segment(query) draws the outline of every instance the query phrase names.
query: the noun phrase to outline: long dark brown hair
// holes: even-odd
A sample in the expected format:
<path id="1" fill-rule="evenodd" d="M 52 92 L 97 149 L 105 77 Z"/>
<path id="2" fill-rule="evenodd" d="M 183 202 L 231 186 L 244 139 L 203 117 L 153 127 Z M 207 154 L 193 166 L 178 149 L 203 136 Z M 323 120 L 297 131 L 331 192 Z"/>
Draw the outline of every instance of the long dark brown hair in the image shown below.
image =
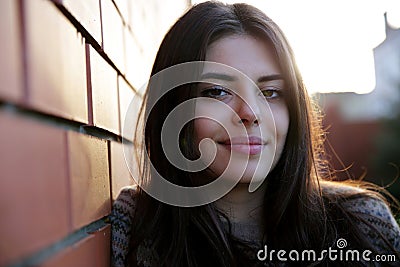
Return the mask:
<path id="1" fill-rule="evenodd" d="M 345 200 L 367 194 L 376 197 L 380 196 L 370 191 L 364 191 L 357 193 L 331 193 L 327 189 L 340 186 L 332 182 L 328 183 L 323 181 L 333 178 L 323 155 L 323 135 L 320 125 L 320 119 L 310 100 L 295 62 L 293 53 L 283 33 L 277 25 L 260 10 L 245 4 L 226 5 L 218 2 L 206 2 L 194 6 L 177 21 L 163 39 L 155 60 L 151 75 L 180 63 L 205 60 L 206 51 L 209 45 L 220 38 L 231 35 L 251 35 L 271 43 L 275 50 L 289 93 L 284 97 L 289 110 L 290 122 L 284 150 L 277 164 L 265 180 L 268 184 L 264 203 L 266 232 L 264 243 L 275 249 L 312 249 L 319 251 L 333 246 L 338 237 L 344 238 L 356 247 L 374 249 L 373 245 L 363 234 L 356 223 L 357 216 L 347 211 L 343 204 Z M 138 188 L 137 203 L 132 230 L 128 265 L 135 266 L 137 248 L 145 241 L 159 256 L 158 264 L 162 266 L 249 266 L 249 258 L 237 249 L 244 244 L 232 236 L 230 229 L 222 226 L 221 219 L 224 215 L 215 208 L 213 203 L 197 207 L 187 208 L 171 206 L 157 201 Z M 196 174 L 179 170 L 169 163 L 161 148 L 161 130 L 166 117 L 179 103 L 196 96 L 192 85 L 184 85 L 169 92 L 160 99 L 151 111 L 145 106 L 149 99 L 155 98 L 161 93 L 155 88 L 150 87 L 145 96 L 145 102 L 141 114 L 142 118 L 147 117 L 144 133 L 138 132 L 138 136 L 144 136 L 143 144 L 149 153 L 150 160 L 161 174 L 173 183 L 188 186 L 196 186 Z M 188 122 L 180 137 L 183 141 L 181 147 L 186 156 L 195 158 L 196 154 L 193 137 L 194 133 L 193 124 Z M 145 182 L 151 181 L 151 173 L 148 160 L 141 160 L 141 179 Z M 388 244 L 388 251 L 395 250 Z"/>

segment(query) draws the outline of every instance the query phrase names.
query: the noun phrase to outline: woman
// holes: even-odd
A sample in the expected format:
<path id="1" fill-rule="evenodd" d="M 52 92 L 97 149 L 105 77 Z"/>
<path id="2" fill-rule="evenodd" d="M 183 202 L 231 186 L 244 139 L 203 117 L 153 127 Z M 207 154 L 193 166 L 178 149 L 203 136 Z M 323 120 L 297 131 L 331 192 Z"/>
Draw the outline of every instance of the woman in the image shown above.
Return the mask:
<path id="1" fill-rule="evenodd" d="M 373 186 L 360 182 L 346 183 L 332 182 L 327 162 L 323 161 L 322 134 L 318 117 L 312 107 L 295 62 L 292 50 L 280 28 L 257 8 L 243 4 L 226 5 L 216 2 L 206 2 L 193 7 L 176 22 L 166 35 L 159 49 L 152 71 L 152 76 L 172 66 L 186 62 L 206 61 L 232 67 L 233 73 L 225 73 L 226 68 L 216 69 L 204 67 L 201 82 L 185 84 L 166 92 L 153 85 L 149 86 L 142 115 L 145 119 L 143 150 L 148 152 L 151 158 L 143 160 L 139 185 L 151 184 L 157 173 L 174 184 L 189 187 L 197 187 L 211 182 L 227 174 L 241 173 L 237 185 L 224 196 L 212 202 L 188 207 L 163 203 L 146 193 L 141 187 L 124 189 L 114 204 L 111 217 L 112 229 L 112 262 L 116 266 L 307 266 L 311 264 L 355 266 L 372 265 L 372 257 L 380 253 L 396 255 L 397 265 L 400 258 L 400 231 L 387 204 Z M 215 155 L 204 170 L 196 172 L 182 170 L 173 165 L 162 151 L 163 144 L 161 139 L 163 124 L 174 108 L 190 99 L 197 99 L 194 110 L 197 117 L 186 124 L 179 136 L 179 145 L 186 158 L 195 160 L 212 150 Z M 333 257 L 330 252 L 341 249 L 371 251 L 366 257 L 347 261 Z M 317 256 L 305 258 L 297 257 L 295 251 L 301 255 L 302 250 L 314 250 Z M 254 182 L 258 185 L 254 192 L 249 192 L 248 185 Z M 201 150 L 201 140 L 208 140 L 206 145 Z M 278 250 L 286 251 L 279 258 L 276 254 Z"/>

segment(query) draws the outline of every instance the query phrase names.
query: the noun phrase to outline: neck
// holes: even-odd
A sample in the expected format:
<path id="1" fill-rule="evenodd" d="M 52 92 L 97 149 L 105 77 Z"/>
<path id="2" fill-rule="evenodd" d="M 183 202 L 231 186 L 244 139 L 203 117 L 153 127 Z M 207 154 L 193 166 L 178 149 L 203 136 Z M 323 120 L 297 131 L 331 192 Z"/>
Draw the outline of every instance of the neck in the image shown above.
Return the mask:
<path id="1" fill-rule="evenodd" d="M 262 225 L 263 207 L 264 197 L 266 189 L 266 183 L 262 184 L 257 190 L 251 193 L 248 190 L 248 184 L 244 183 L 238 183 L 230 192 L 220 199 L 215 202 L 216 207 L 226 214 L 232 223 L 247 224 L 258 225 Z"/>

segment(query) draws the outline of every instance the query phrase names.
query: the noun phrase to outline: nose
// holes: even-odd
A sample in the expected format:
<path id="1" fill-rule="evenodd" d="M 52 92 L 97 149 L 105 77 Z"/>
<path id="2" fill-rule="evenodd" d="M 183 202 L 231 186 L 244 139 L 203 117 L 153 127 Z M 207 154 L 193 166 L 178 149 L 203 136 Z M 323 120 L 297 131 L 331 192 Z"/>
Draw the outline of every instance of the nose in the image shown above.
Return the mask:
<path id="1" fill-rule="evenodd" d="M 256 102 L 256 99 L 252 99 L 248 98 L 246 99 L 242 99 L 239 97 L 237 97 L 237 107 L 236 111 L 238 116 L 239 116 L 239 121 L 235 122 L 241 124 L 243 124 L 247 129 L 247 127 L 258 126 L 260 122 L 260 117 L 259 108 Z"/>

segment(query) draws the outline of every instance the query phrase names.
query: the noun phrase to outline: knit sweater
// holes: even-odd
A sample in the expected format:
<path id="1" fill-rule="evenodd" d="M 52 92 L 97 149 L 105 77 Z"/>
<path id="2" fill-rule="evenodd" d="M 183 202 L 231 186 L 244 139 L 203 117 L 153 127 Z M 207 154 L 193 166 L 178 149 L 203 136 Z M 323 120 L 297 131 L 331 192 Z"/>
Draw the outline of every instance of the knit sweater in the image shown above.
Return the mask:
<path id="1" fill-rule="evenodd" d="M 400 229 L 393 216 L 388 206 L 381 200 L 374 197 L 365 196 L 348 200 L 345 204 L 346 208 L 352 212 L 360 216 L 362 220 L 356 223 L 365 234 L 366 237 L 371 241 L 377 251 L 385 254 L 384 243 L 381 237 L 382 234 L 398 252 L 400 250 Z M 131 226 L 136 206 L 135 187 L 124 187 L 121 191 L 114 203 L 110 217 L 111 229 L 111 262 L 113 267 L 123 267 L 127 258 L 129 243 L 131 236 Z M 146 267 L 155 266 L 159 260 L 157 252 L 151 248 L 151 241 L 146 240 L 138 247 L 137 254 L 137 266 Z M 329 189 L 324 189 L 325 193 L 331 194 L 337 191 L 342 191 L 340 193 L 351 190 L 358 190 L 348 186 L 345 186 L 341 188 Z M 252 254 L 254 261 L 256 252 L 260 249 L 260 244 L 255 242 L 253 251 L 243 251 L 247 254 Z M 242 231 L 251 231 L 254 229 L 244 227 Z M 396 263 L 400 264 L 400 259 L 396 257 Z M 372 227 L 365 224 L 366 220 Z M 265 261 L 263 266 L 269 266 Z M 243 227 L 238 224 L 237 227 Z"/>

